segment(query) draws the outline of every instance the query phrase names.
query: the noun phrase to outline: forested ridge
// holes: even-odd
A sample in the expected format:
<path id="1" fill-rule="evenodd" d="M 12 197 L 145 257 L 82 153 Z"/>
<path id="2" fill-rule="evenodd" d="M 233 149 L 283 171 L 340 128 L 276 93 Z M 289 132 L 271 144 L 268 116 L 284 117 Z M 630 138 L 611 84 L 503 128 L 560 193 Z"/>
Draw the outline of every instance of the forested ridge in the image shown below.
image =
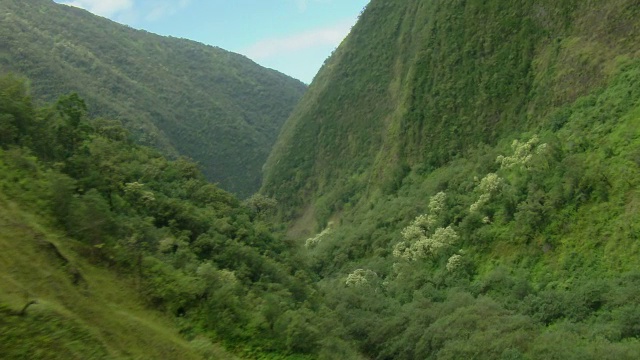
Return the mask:
<path id="1" fill-rule="evenodd" d="M 8 74 L 0 78 L 0 269 L 0 358 L 65 358 L 448 359 L 640 359 L 640 10 L 635 1 L 372 0 L 347 38 L 327 61 L 289 118 L 267 162 L 261 192 L 243 201 L 205 180 L 196 164 L 184 158 L 166 158 L 154 149 L 138 144 L 118 119 L 90 117 L 92 102 L 73 92 L 62 93 L 46 105 L 34 102 L 27 79 Z"/>
<path id="2" fill-rule="evenodd" d="M 160 36 L 121 25 L 78 8 L 57 4 L 50 0 L 1 0 L 0 6 L 0 72 L 11 71 L 28 76 L 34 98 L 43 101 L 54 101 L 61 94 L 76 92 L 89 103 L 92 117 L 118 118 L 140 143 L 153 146 L 170 156 L 188 156 L 198 163 L 207 178 L 239 196 L 248 197 L 260 187 L 262 166 L 286 118 L 305 90 L 304 84 L 279 72 L 261 67 L 243 56 L 185 39 Z"/>
<path id="3" fill-rule="evenodd" d="M 502 140 L 510 141 L 526 132 L 554 129 L 548 124 L 554 112 L 607 85 L 625 59 L 635 60 L 637 49 L 637 5 L 634 1 L 586 2 L 565 0 L 544 2 L 524 1 L 499 2 L 461 1 L 371 1 L 349 36 L 326 62 L 307 93 L 288 120 L 266 166 L 264 189 L 278 196 L 289 212 L 299 211 L 316 200 L 324 198 L 334 207 L 358 199 L 366 191 L 382 190 L 393 193 L 410 170 L 419 167 L 428 173 L 455 159 L 467 157 L 477 148 L 486 145 L 494 147 Z M 339 209 L 314 206 L 322 215 L 319 222 L 327 222 L 326 215 Z"/>
<path id="4" fill-rule="evenodd" d="M 305 246 L 308 264 L 322 278 L 317 282 L 327 304 L 337 311 L 349 337 L 367 358 L 386 359 L 604 359 L 640 357 L 637 281 L 640 262 L 639 194 L 640 155 L 640 26 L 637 1 L 392 1 L 372 0 L 347 38 L 326 62 L 287 122 L 268 160 L 262 192 L 278 199 L 278 217 L 287 224 L 288 236 Z"/>

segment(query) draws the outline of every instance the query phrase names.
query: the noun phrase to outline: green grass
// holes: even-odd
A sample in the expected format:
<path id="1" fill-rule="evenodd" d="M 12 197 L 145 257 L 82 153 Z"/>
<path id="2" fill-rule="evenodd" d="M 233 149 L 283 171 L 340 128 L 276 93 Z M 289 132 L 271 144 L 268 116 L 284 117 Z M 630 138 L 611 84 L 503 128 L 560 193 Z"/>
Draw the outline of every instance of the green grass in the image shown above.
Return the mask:
<path id="1" fill-rule="evenodd" d="M 0 196 L 0 272 L 0 357 L 4 359 L 197 359 L 205 358 L 220 359 L 236 359 L 220 347 L 202 339 L 190 343 L 181 337 L 173 320 L 159 313 L 146 309 L 133 281 L 103 267 L 92 265 L 78 251 L 85 253 L 91 250 L 61 235 L 47 226 L 47 221 L 21 209 L 14 203 Z M 15 315 L 29 300 L 37 300 L 36 304 L 30 306 L 24 316 Z"/>

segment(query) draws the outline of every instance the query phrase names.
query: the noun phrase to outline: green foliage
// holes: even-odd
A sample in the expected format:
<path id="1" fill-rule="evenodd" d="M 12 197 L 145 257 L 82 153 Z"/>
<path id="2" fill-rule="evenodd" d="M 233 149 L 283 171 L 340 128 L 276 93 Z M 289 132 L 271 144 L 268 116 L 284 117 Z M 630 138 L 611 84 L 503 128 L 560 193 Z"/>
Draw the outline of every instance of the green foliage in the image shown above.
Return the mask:
<path id="1" fill-rule="evenodd" d="M 28 131 L 32 130 L 30 122 L 33 120 L 31 101 L 25 81 L 11 75 L 2 77 L 0 85 L 0 109 L 2 112 L 2 117 L 0 117 L 0 140 L 4 144 L 16 144 L 19 140 L 24 138 Z"/>
<path id="2" fill-rule="evenodd" d="M 266 221 L 277 201 L 258 194 L 242 203 L 232 195 L 207 182 L 194 163 L 182 158 L 169 160 L 150 148 L 134 144 L 129 140 L 123 127 L 114 121 L 102 120 L 92 123 L 85 116 L 83 99 L 73 94 L 60 98 L 53 113 L 49 107 L 37 109 L 29 102 L 25 119 L 33 133 L 54 133 L 53 137 L 30 138 L 30 132 L 3 139 L 0 152 L 0 196 L 8 198 L 41 217 L 71 240 L 76 252 L 95 267 L 105 266 L 130 279 L 146 307 L 173 317 L 186 339 L 206 338 L 210 342 L 222 342 L 236 352 L 257 355 L 275 354 L 275 358 L 318 356 L 330 346 L 340 328 L 332 324 L 319 327 L 320 315 L 313 311 L 321 305 L 306 269 L 293 259 L 295 248 L 271 232 L 272 225 Z M 37 349 L 47 349 L 56 354 L 72 347 L 66 340 L 89 338 L 86 348 L 81 347 L 78 357 L 93 357 L 86 352 L 94 346 L 97 353 L 105 343 L 97 337 L 73 331 L 74 327 L 70 326 L 59 347 L 37 344 L 27 339 L 7 350 L 12 358 L 23 348 L 25 356 L 40 357 Z M 89 287 L 85 269 L 71 265 L 67 257 L 56 249 L 57 258 L 64 263 L 73 286 Z M 39 319 L 46 323 L 28 333 L 38 340 L 39 332 L 51 328 L 57 334 L 57 317 Z M 11 341 L 25 330 L 21 327 L 6 333 L 0 333 L 0 342 Z M 15 78 L 0 78 L 0 82 L 19 88 Z M 346 353 L 354 352 L 349 344 L 339 343 L 337 348 Z M 12 107 L 0 109 L 0 115 L 13 111 Z M 22 101 L 22 95 L 6 102 Z M 40 149 L 50 150 L 40 157 Z"/>
<path id="3" fill-rule="evenodd" d="M 202 358 L 191 347 L 190 343 L 181 338 L 171 320 L 157 311 L 141 306 L 141 297 L 135 285 L 127 274 L 98 266 L 81 254 L 88 246 L 64 235 L 59 227 L 53 226 L 48 209 L 41 208 L 42 215 L 31 209 L 34 204 L 7 194 L 3 188 L 0 192 L 0 269 L 2 279 L 0 285 L 0 358 L 5 359 L 95 359 L 145 358 L 196 359 Z M 220 359 L 232 358 L 217 345 L 210 344 L 212 348 L 217 348 Z M 45 194 L 33 188 L 22 192 Z M 38 183 L 42 179 L 32 179 Z M 1 184 L 7 184 L 3 178 Z M 46 186 L 39 189 L 46 191 Z"/>
<path id="4" fill-rule="evenodd" d="M 254 217 L 263 218 L 273 213 L 273 212 L 277 206 L 277 200 L 273 198 L 268 197 L 258 193 L 256 193 L 247 199 L 244 203 L 252 212 Z"/>
<path id="5" fill-rule="evenodd" d="M 636 281 L 632 272 L 638 265 L 635 227 L 629 224 L 637 222 L 637 168 L 629 157 L 638 146 L 638 100 L 614 102 L 611 94 L 623 87 L 630 93 L 638 92 L 636 62 L 634 67 L 623 66 L 606 89 L 595 91 L 594 100 L 586 104 L 579 100 L 567 108 L 572 115 L 561 129 L 553 134 L 541 127 L 539 151 L 523 152 L 517 149 L 537 136 L 524 135 L 509 149 L 510 140 L 503 141 L 497 148 L 479 151 L 468 159 L 457 161 L 426 175 L 410 175 L 395 197 L 381 196 L 351 213 L 345 214 L 322 248 L 312 250 L 321 274 L 339 279 L 356 268 L 369 268 L 383 279 L 373 290 L 383 295 L 362 298 L 354 307 L 338 308 L 352 336 L 364 353 L 380 358 L 542 358 L 555 356 L 573 358 L 634 358 L 639 353 L 635 327 L 637 300 L 632 290 Z M 438 206 L 439 226 L 450 224 L 460 236 L 458 243 L 460 264 L 452 265 L 453 256 L 428 261 L 393 263 L 398 239 L 424 238 L 427 231 L 434 228 L 433 201 L 427 201 L 429 193 L 434 199 L 443 187 L 447 193 L 446 206 Z M 393 241 L 371 242 L 358 254 L 351 250 L 361 244 L 360 238 L 383 238 L 391 232 Z M 337 253 L 353 254 L 347 266 L 331 262 Z M 604 118 L 598 126 L 588 125 L 593 112 Z M 509 157 L 524 166 L 500 166 Z M 382 325 L 360 322 L 364 318 L 377 318 Z M 572 143 L 579 132 L 582 145 L 576 148 Z M 324 285 L 321 289 L 332 297 L 335 291 Z M 548 341 L 554 336 L 563 336 L 561 341 Z M 371 326 L 382 329 L 382 334 L 370 330 Z M 494 159 L 483 166 L 483 157 Z"/>
<path id="6" fill-rule="evenodd" d="M 48 0 L 31 0 L 24 2 L 2 0 L 0 5 L 0 74 L 14 72 L 30 77 L 34 99 L 54 102 L 62 93 L 77 92 L 87 105 L 73 104 L 75 95 L 60 100 L 72 128 L 87 109 L 93 117 L 100 116 L 120 120 L 138 142 L 156 147 L 168 156 L 185 155 L 197 162 L 208 179 L 243 197 L 247 197 L 260 187 L 262 166 L 286 118 L 305 90 L 305 85 L 273 70 L 262 68 L 243 56 L 183 39 L 163 37 L 123 26 L 76 8 L 60 5 Z M 13 110 L 0 119 L 1 136 L 15 137 L 16 132 L 24 134 L 26 125 L 20 116 L 20 106 L 17 102 Z M 15 95 L 21 89 L 1 87 Z"/>
<path id="7" fill-rule="evenodd" d="M 72 321 L 65 321 L 64 317 L 59 314 L 51 313 L 40 313 L 29 316 L 25 319 L 21 317 L 8 315 L 6 310 L 0 314 L 0 337 L 3 343 L 0 353 L 3 359 L 89 359 L 104 359 L 109 357 L 104 345 L 86 329 L 79 324 Z"/>
<path id="8" fill-rule="evenodd" d="M 286 124 L 268 161 L 262 192 L 279 199 L 279 216 L 290 225 L 292 241 L 314 243 L 304 249 L 309 266 L 320 276 L 319 289 L 325 302 L 335 309 L 346 331 L 345 338 L 356 343 L 364 356 L 379 359 L 449 359 L 636 358 L 639 353 L 636 322 L 639 297 L 633 289 L 638 261 L 640 109 L 640 68 L 637 26 L 638 9 L 632 1 L 622 0 L 609 3 L 566 1 L 379 1 L 372 1 L 347 39 L 331 56 Z M 331 220 L 331 233 L 312 237 Z M 434 212 L 433 200 L 447 194 Z M 609 18 L 595 17 L 596 13 L 609 13 Z"/>
<path id="9" fill-rule="evenodd" d="M 497 359 L 635 359 L 639 357 L 640 177 L 640 65 L 636 27 L 639 9 L 629 0 L 607 2 L 389 1 L 375 0 L 368 6 L 351 34 L 329 60 L 288 123 L 268 163 L 263 191 L 243 203 L 205 180 L 196 165 L 183 158 L 168 160 L 151 149 L 132 144 L 123 128 L 105 119 L 91 124 L 80 113 L 78 126 L 68 121 L 81 106 L 76 97 L 67 113 L 56 108 L 33 108 L 26 87 L 14 78 L 0 80 L 14 91 L 3 91 L 8 133 L 0 144 L 0 193 L 77 240 L 73 246 L 88 259 L 130 277 L 146 306 L 172 316 L 184 337 L 192 339 L 203 354 L 211 354 L 210 343 L 219 342 L 248 358 Z M 84 269 L 65 262 L 66 283 L 81 289 Z M 290 239 L 273 231 L 271 208 L 289 223 Z M 79 130 L 70 147 L 55 129 Z M 18 123 L 30 124 L 24 133 Z"/>
<path id="10" fill-rule="evenodd" d="M 503 140 L 513 141 L 522 131 L 534 131 L 539 124 L 552 122 L 556 128 L 568 120 L 569 113 L 561 108 L 609 81 L 618 61 L 627 56 L 634 57 L 635 47 L 620 44 L 632 44 L 638 35 L 620 28 L 632 28 L 633 1 L 621 0 L 615 3 L 587 3 L 570 0 L 537 2 L 465 1 L 371 1 L 348 37 L 327 61 L 283 129 L 282 133 L 267 162 L 262 192 L 279 199 L 281 216 L 288 221 L 299 217 L 313 206 L 320 227 L 347 204 L 354 205 L 380 191 L 389 194 L 396 194 L 413 168 L 428 173 L 454 160 L 469 156 L 478 148 L 488 144 L 493 147 Z M 611 13 L 612 17 L 596 21 L 591 17 L 598 12 Z M 530 138 L 521 142 L 526 146 Z"/>

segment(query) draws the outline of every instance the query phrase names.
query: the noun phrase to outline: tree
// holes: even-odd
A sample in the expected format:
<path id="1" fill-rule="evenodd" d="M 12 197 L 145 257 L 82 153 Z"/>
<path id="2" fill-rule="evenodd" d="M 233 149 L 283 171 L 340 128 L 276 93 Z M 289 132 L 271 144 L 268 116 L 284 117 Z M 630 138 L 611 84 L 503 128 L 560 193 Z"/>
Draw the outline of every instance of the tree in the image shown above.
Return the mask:
<path id="1" fill-rule="evenodd" d="M 20 144 L 20 139 L 27 134 L 34 122 L 34 112 L 26 80 L 17 77 L 13 75 L 0 76 L 0 145 Z"/>
<path id="2" fill-rule="evenodd" d="M 251 197 L 247 199 L 244 203 L 255 215 L 255 217 L 262 217 L 273 211 L 276 207 L 278 203 L 275 198 L 269 197 L 259 193 L 254 193 Z"/>
<path id="3" fill-rule="evenodd" d="M 84 100 L 79 97 L 77 93 L 72 93 L 66 96 L 61 96 L 56 104 L 57 111 L 62 120 L 62 124 L 58 124 L 57 133 L 57 141 L 61 148 L 60 156 L 65 159 L 71 157 L 76 151 L 86 136 L 90 129 L 89 125 L 83 121 L 87 113 L 87 108 Z"/>
<path id="4" fill-rule="evenodd" d="M 85 101 L 75 92 L 65 96 L 61 96 L 56 103 L 56 107 L 59 113 L 69 126 L 76 129 L 87 114 L 87 107 Z"/>
<path id="5" fill-rule="evenodd" d="M 408 260 L 416 260 L 428 257 L 434 257 L 440 254 L 442 250 L 450 247 L 457 242 L 459 236 L 451 226 L 434 228 L 439 220 L 444 209 L 446 195 L 443 191 L 431 197 L 429 205 L 429 214 L 418 215 L 413 222 L 402 230 L 403 241 L 394 246 L 393 255 Z"/>

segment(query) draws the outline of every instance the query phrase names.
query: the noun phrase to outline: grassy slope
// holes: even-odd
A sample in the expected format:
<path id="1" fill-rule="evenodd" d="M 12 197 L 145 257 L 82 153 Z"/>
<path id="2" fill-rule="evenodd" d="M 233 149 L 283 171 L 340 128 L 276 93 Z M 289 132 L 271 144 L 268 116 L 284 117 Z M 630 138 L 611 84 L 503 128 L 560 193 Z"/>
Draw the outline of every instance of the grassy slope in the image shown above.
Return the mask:
<path id="1" fill-rule="evenodd" d="M 206 355 L 218 359 L 235 358 L 210 343 L 188 343 L 179 336 L 170 320 L 164 316 L 144 308 L 132 282 L 126 279 L 118 278 L 117 274 L 91 264 L 84 258 L 90 250 L 50 229 L 44 220 L 31 212 L 26 212 L 0 194 L 0 275 L 0 337 L 2 341 L 0 356 L 4 359 L 93 359 L 112 358 L 199 359 Z M 27 311 L 25 316 L 12 315 L 30 300 L 38 300 Z"/>
<path id="2" fill-rule="evenodd" d="M 86 100 L 93 115 L 121 119 L 142 143 L 154 145 L 170 155 L 182 154 L 199 162 L 206 176 L 228 190 L 244 196 L 256 191 L 261 181 L 261 168 L 276 138 L 282 124 L 307 87 L 301 82 L 270 69 L 262 68 L 243 56 L 187 40 L 160 36 L 126 27 L 76 8 L 60 5 L 48 0 L 31 0 L 27 1 L 1 0 L 0 5 L 0 72 L 14 71 L 29 76 L 34 97 L 51 102 L 63 93 L 77 92 Z"/>

